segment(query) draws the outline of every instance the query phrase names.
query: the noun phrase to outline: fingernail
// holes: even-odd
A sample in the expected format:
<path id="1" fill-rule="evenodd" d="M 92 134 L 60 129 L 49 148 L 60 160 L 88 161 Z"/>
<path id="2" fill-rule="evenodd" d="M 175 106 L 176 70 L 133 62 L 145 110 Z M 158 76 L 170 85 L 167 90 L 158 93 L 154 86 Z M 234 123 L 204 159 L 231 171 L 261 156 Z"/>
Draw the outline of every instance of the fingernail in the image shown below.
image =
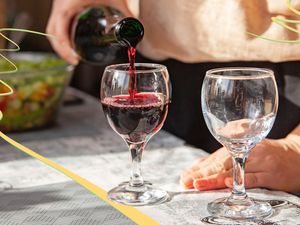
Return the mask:
<path id="1" fill-rule="evenodd" d="M 193 181 L 194 181 L 192 176 L 188 175 L 186 175 L 180 178 L 182 179 L 180 180 L 182 184 L 185 188 L 192 188 L 193 186 Z"/>

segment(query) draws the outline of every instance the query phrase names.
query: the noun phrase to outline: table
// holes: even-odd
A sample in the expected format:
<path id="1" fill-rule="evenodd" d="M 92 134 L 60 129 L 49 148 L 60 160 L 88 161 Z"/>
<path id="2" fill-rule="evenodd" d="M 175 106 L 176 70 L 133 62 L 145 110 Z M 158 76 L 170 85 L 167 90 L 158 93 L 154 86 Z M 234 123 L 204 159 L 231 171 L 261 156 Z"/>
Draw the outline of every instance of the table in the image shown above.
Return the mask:
<path id="1" fill-rule="evenodd" d="M 18 225 L 29 224 L 50 225 L 116 224 L 133 224 L 133 223 L 99 199 L 63 175 L 32 158 L 7 145 L 1 139 L 0 179 L 13 185 L 14 190 L 3 192 L 0 196 L 0 225 Z M 83 99 L 83 104 L 64 106 L 55 125 L 46 129 L 8 135 L 19 142 L 107 190 L 121 182 L 128 179 L 130 164 L 130 155 L 125 144 L 121 138 L 112 131 L 103 115 L 99 101 L 73 89 L 67 91 Z M 217 224 L 236 224 L 210 217 L 206 209 L 206 204 L 216 198 L 227 196 L 230 190 L 224 190 L 203 192 L 183 190 L 178 183 L 180 172 L 198 157 L 206 155 L 204 151 L 188 146 L 181 140 L 161 130 L 157 135 L 152 138 L 146 148 L 143 160 L 143 169 L 145 180 L 150 180 L 156 185 L 169 191 L 172 197 L 171 201 L 161 205 L 138 207 L 138 209 L 151 217 L 161 224 L 170 225 Z M 297 196 L 286 193 L 261 189 L 248 190 L 249 195 L 258 199 L 270 201 L 274 206 L 275 211 L 273 217 L 254 223 L 250 222 L 247 224 L 274 224 L 291 225 L 300 224 L 300 200 Z M 280 201 L 271 201 L 275 199 Z"/>

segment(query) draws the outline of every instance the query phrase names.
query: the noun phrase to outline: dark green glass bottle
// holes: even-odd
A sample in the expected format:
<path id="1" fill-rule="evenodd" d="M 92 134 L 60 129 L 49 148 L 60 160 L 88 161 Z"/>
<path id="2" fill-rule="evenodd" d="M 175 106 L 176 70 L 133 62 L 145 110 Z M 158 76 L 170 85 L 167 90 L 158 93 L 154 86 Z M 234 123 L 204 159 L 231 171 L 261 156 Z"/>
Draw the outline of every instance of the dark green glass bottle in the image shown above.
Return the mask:
<path id="1" fill-rule="evenodd" d="M 135 18 L 129 17 L 125 18 L 120 12 L 112 8 L 99 6 L 95 8 L 90 8 L 84 11 L 77 16 L 74 23 L 72 33 L 73 47 L 82 60 L 93 63 L 105 65 L 114 62 L 123 54 L 127 51 L 127 48 L 131 47 L 135 48 L 138 43 L 142 40 L 144 33 L 144 29 L 142 23 Z"/>

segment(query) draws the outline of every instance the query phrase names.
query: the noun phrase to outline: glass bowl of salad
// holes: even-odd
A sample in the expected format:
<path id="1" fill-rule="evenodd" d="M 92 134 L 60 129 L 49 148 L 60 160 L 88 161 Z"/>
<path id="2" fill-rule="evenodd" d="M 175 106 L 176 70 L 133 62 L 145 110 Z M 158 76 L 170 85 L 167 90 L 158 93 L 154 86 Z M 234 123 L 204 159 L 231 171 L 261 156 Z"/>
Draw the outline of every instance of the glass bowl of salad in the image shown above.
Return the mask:
<path id="1" fill-rule="evenodd" d="M 0 95 L 0 109 L 4 116 L 0 122 L 0 130 L 6 132 L 24 131 L 27 130 L 40 128 L 48 126 L 55 121 L 62 99 L 63 94 L 65 89 L 69 83 L 72 74 L 73 68 L 64 61 L 51 54 L 41 53 L 16 53 L 8 56 L 9 59 L 15 63 L 18 68 L 17 72 L 10 74 L 1 74 L 0 79 L 13 88 L 14 92 L 12 95 L 2 97 Z M 8 71 L 14 68 L 4 60 L 0 60 L 0 71 Z M 0 84 L 0 93 L 4 93 L 8 91 L 6 87 Z"/>

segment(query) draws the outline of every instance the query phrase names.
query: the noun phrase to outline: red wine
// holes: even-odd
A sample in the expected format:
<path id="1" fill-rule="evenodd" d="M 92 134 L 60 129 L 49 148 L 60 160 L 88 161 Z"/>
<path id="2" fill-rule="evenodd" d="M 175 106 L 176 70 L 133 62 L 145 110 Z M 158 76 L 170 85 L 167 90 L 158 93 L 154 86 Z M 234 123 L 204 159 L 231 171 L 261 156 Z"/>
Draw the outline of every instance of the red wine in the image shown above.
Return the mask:
<path id="1" fill-rule="evenodd" d="M 107 97 L 102 100 L 102 106 L 105 114 L 112 128 L 119 134 L 129 141 L 135 143 L 144 141 L 148 136 L 153 134 L 160 130 L 163 124 L 167 114 L 168 108 L 168 103 L 163 102 L 163 96 L 155 93 L 136 93 L 134 96 L 134 103 L 129 95 L 120 95 L 112 97 Z"/>
<path id="2" fill-rule="evenodd" d="M 128 90 L 128 94 L 130 95 L 131 100 L 134 99 L 135 94 L 137 93 L 136 82 L 136 71 L 134 63 L 135 63 L 135 55 L 136 51 L 135 47 L 128 47 L 128 51 L 129 67 L 129 72 L 130 78 Z"/>

